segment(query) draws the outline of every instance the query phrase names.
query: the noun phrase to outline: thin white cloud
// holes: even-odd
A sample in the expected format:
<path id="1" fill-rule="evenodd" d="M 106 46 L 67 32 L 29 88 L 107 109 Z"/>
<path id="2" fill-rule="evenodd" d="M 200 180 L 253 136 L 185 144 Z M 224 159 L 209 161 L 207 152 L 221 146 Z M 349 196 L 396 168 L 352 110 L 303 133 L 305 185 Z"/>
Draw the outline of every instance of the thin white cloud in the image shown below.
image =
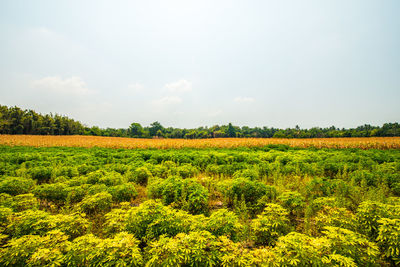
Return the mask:
<path id="1" fill-rule="evenodd" d="M 236 97 L 235 99 L 234 97 L 234 102 L 239 103 L 251 103 L 255 101 L 255 99 L 251 97 Z"/>
<path id="2" fill-rule="evenodd" d="M 46 91 L 52 93 L 68 95 L 74 95 L 79 96 L 88 95 L 94 92 L 89 89 L 84 81 L 79 77 L 75 76 L 68 78 L 63 79 L 59 76 L 49 76 L 44 78 L 32 81 L 32 86 L 35 88 Z"/>
<path id="3" fill-rule="evenodd" d="M 222 110 L 214 110 L 216 111 L 209 112 L 207 115 L 210 117 L 216 117 L 222 114 Z"/>
<path id="4" fill-rule="evenodd" d="M 28 30 L 33 34 L 42 35 L 50 35 L 54 34 L 51 30 L 45 27 L 35 27 L 37 28 L 32 28 Z"/>
<path id="5" fill-rule="evenodd" d="M 144 86 L 142 84 L 138 83 L 131 83 L 133 84 L 129 84 L 128 87 L 132 92 L 142 92 L 144 90 Z"/>
<path id="6" fill-rule="evenodd" d="M 182 99 L 180 97 L 176 96 L 168 96 L 158 99 L 152 101 L 153 105 L 159 106 L 160 107 L 164 107 L 166 106 L 178 104 L 182 102 Z"/>
<path id="7" fill-rule="evenodd" d="M 165 85 L 166 90 L 172 93 L 181 93 L 188 92 L 192 91 L 192 83 L 184 79 L 182 79 L 175 82 L 169 83 Z"/>

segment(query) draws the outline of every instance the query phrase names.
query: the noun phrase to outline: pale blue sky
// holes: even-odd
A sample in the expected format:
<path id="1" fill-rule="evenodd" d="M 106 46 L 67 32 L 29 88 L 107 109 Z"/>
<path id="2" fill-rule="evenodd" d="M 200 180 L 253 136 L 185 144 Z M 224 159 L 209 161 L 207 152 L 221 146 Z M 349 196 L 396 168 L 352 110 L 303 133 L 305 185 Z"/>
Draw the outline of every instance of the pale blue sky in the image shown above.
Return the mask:
<path id="1" fill-rule="evenodd" d="M 127 127 L 133 121 L 148 125 L 157 119 L 165 126 L 184 127 L 209 126 L 231 122 L 236 125 L 280 127 L 293 127 L 297 124 L 305 128 L 320 126 L 354 127 L 366 123 L 377 125 L 400 120 L 400 1 L 379 0 L 279 1 L 169 0 L 149 1 L 36 1 L 0 0 L 0 104 L 32 109 L 43 113 L 54 112 L 74 118 L 90 125 L 105 127 Z"/>

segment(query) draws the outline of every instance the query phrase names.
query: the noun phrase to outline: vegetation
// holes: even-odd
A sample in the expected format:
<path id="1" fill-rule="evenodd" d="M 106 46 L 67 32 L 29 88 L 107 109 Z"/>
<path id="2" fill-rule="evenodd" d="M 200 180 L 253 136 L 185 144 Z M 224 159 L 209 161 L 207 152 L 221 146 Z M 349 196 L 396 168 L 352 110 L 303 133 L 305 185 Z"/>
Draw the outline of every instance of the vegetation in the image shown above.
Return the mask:
<path id="1" fill-rule="evenodd" d="M 110 128 L 102 129 L 96 126 L 90 127 L 86 127 L 81 123 L 65 116 L 49 114 L 43 115 L 31 110 L 23 110 L 18 107 L 9 107 L 0 105 L 0 134 L 52 135 L 85 135 L 98 136 L 121 137 L 148 138 L 174 138 L 195 139 L 231 137 L 252 138 L 326 138 L 353 137 L 387 137 L 400 136 L 400 123 L 386 123 L 381 127 L 366 124 L 352 129 L 338 128 L 334 126 L 323 128 L 316 127 L 309 129 L 301 129 L 297 126 L 294 128 L 281 129 L 264 127 L 257 127 L 251 128 L 246 126 L 240 127 L 230 124 L 221 126 L 217 125 L 210 127 L 200 127 L 193 129 L 184 129 L 169 127 L 164 127 L 157 121 L 152 123 L 147 127 L 143 127 L 138 123 L 134 122 L 127 128 L 114 129 Z"/>
<path id="2" fill-rule="evenodd" d="M 57 147 L 65 146 L 68 147 L 102 147 L 106 148 L 145 149 L 163 149 L 200 148 L 231 148 L 246 147 L 248 148 L 275 145 L 284 149 L 285 146 L 306 148 L 310 147 L 317 148 L 342 148 L 381 149 L 400 149 L 400 137 L 338 138 L 328 138 L 322 139 L 318 138 L 306 139 L 288 139 L 266 138 L 225 138 L 203 139 L 146 139 L 113 137 L 79 136 L 55 136 L 33 135 L 0 135 L 0 145 L 14 146 Z M 42 168 L 40 169 L 30 170 L 30 172 L 36 172 L 45 179 L 48 179 L 49 170 Z M 137 177 L 137 173 L 132 170 L 130 181 L 140 178 L 149 179 L 145 176 Z M 183 172 L 186 167 L 182 167 Z M 362 175 L 361 173 L 356 175 Z"/>
<path id="3" fill-rule="evenodd" d="M 396 266 L 400 264 L 400 149 L 342 149 L 292 148 L 283 144 L 260 147 L 219 148 L 147 149 L 129 149 L 0 146 L 0 266 Z"/>

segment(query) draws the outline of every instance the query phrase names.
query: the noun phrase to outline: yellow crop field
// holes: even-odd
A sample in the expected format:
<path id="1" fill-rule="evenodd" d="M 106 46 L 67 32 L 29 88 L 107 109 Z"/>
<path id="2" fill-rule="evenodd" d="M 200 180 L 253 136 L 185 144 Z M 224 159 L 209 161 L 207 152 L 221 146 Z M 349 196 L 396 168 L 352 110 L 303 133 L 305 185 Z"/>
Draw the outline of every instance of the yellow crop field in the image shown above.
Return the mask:
<path id="1" fill-rule="evenodd" d="M 166 149 L 173 148 L 177 149 L 182 148 L 224 148 L 247 147 L 258 147 L 273 144 L 281 144 L 288 145 L 292 147 L 340 148 L 382 149 L 400 149 L 400 137 L 381 137 L 359 138 L 324 138 L 302 139 L 257 138 L 226 138 L 204 139 L 144 139 L 132 138 L 110 137 L 88 136 L 57 136 L 23 135 L 0 135 L 0 145 L 17 146 L 52 147 L 58 147 L 62 146 L 71 147 L 89 147 L 122 148 L 132 149 L 141 148 L 147 148 Z"/>

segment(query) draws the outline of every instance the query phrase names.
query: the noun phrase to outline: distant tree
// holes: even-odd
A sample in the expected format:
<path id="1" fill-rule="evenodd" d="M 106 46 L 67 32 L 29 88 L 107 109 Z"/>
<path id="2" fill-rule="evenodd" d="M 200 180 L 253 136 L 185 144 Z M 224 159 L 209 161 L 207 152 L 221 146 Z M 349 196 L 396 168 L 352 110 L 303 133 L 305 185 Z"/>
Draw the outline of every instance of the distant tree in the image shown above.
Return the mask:
<path id="1" fill-rule="evenodd" d="M 151 123 L 150 126 L 149 130 L 150 136 L 156 136 L 158 132 L 159 131 L 163 132 L 164 128 L 158 121 Z"/>
<path id="2" fill-rule="evenodd" d="M 362 125 L 355 128 L 346 129 L 344 128 L 340 129 L 333 126 L 325 128 L 316 127 L 309 129 L 302 129 L 297 125 L 293 128 L 282 129 L 263 127 L 257 127 L 251 128 L 247 126 L 240 127 L 234 126 L 230 123 L 227 125 L 215 125 L 211 127 L 201 127 L 189 129 L 182 129 L 170 127 L 164 128 L 158 121 L 154 122 L 148 127 L 143 127 L 138 123 L 133 123 L 127 128 L 108 128 L 104 129 L 96 126 L 90 127 L 83 125 L 79 122 L 62 115 L 54 114 L 47 114 L 43 115 L 32 110 L 23 110 L 17 106 L 9 107 L 0 105 L 0 134 L 20 134 L 63 135 L 86 135 L 120 137 L 131 137 L 150 138 L 155 136 L 167 138 L 185 138 L 196 139 L 203 138 L 236 137 L 243 138 L 247 137 L 266 138 L 276 137 L 283 138 L 322 138 L 345 137 L 371 137 L 400 136 L 400 123 L 386 123 L 380 127 L 367 124 Z"/>
<path id="3" fill-rule="evenodd" d="M 132 123 L 129 128 L 128 131 L 128 135 L 131 137 L 142 137 L 143 133 L 143 126 L 142 128 L 141 124 L 137 123 Z"/>
<path id="4" fill-rule="evenodd" d="M 228 137 L 236 137 L 236 130 L 232 125 L 230 122 L 228 125 L 227 133 Z"/>

